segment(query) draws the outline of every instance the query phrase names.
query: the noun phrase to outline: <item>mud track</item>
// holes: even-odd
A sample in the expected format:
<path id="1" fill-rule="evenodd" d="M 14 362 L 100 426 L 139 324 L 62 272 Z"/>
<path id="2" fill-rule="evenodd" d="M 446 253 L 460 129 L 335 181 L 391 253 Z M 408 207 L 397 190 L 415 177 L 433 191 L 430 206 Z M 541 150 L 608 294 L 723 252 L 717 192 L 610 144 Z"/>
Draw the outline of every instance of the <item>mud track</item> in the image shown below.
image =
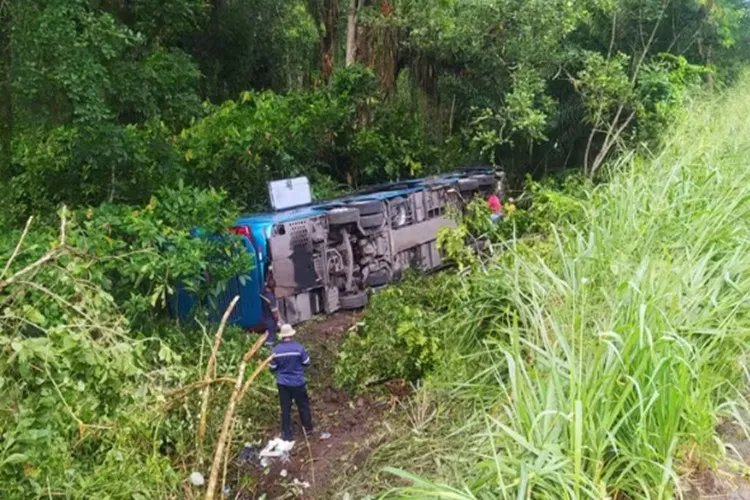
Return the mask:
<path id="1" fill-rule="evenodd" d="M 306 440 L 294 406 L 293 411 L 294 430 L 296 443 L 288 463 L 273 462 L 265 471 L 252 464 L 242 465 L 242 474 L 253 478 L 251 486 L 240 487 L 236 498 L 249 499 L 276 499 L 285 498 L 326 499 L 335 497 L 335 482 L 345 469 L 359 467 L 378 443 L 384 415 L 389 411 L 385 399 L 375 399 L 371 396 L 352 397 L 344 391 L 336 389 L 333 379 L 338 350 L 348 330 L 355 324 L 359 317 L 359 313 L 339 313 L 326 318 L 314 319 L 298 327 L 297 340 L 308 350 L 313 364 L 306 374 L 315 428 L 314 434 Z M 265 442 L 279 435 L 278 418 L 276 424 L 264 430 Z M 319 438 L 323 432 L 330 434 L 330 438 L 323 440 Z M 295 479 L 301 483 L 308 483 L 309 487 L 295 485 Z"/>

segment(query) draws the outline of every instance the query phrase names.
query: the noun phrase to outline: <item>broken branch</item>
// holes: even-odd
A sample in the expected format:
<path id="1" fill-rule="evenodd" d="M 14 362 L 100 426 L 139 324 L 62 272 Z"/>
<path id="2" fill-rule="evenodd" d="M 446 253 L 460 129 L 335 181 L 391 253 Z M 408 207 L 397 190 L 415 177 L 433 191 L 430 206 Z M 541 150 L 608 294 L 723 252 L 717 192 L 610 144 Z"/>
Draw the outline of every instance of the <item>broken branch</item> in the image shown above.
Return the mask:
<path id="1" fill-rule="evenodd" d="M 214 342 L 203 381 L 206 387 L 203 396 L 197 438 L 197 447 L 199 455 L 199 460 L 202 464 L 203 459 L 201 450 L 206 431 L 208 406 L 210 397 L 210 382 L 215 375 L 215 369 L 217 353 L 221 344 L 223 334 L 229 317 L 240 297 L 237 294 L 229 305 L 223 316 L 219 327 L 215 336 Z"/>

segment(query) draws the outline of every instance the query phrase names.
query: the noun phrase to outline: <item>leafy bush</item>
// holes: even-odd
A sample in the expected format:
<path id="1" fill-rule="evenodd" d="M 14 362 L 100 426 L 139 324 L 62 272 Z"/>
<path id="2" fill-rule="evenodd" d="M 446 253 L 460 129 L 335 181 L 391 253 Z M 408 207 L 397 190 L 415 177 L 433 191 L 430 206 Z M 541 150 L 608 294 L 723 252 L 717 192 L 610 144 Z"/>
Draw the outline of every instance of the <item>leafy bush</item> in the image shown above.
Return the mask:
<path id="1" fill-rule="evenodd" d="M 164 188 L 142 209 L 124 205 L 103 205 L 96 209 L 76 214 L 82 221 L 82 230 L 75 235 L 80 238 L 80 246 L 99 258 L 102 286 L 114 295 L 118 303 L 125 304 L 135 313 L 143 313 L 156 306 L 163 310 L 178 284 L 201 297 L 219 294 L 229 278 L 246 273 L 252 264 L 251 256 L 244 250 L 238 238 L 228 233 L 237 216 L 235 204 L 228 200 L 225 193 L 180 187 L 176 189 Z M 110 259 L 109 254 L 129 253 L 128 259 Z M 198 229 L 211 237 L 197 237 L 193 233 Z M 148 299 L 148 304 L 142 304 L 143 299 Z"/>
<path id="2" fill-rule="evenodd" d="M 59 245 L 68 242 L 58 241 L 44 254 L 52 257 L 35 267 L 3 274 L 0 285 L 0 399 L 3 403 L 0 420 L 0 491 L 5 498 L 19 498 L 52 494 L 91 497 L 125 496 L 147 498 L 164 495 L 176 485 L 177 479 L 167 459 L 153 452 L 152 438 L 159 422 L 159 389 L 151 384 L 144 368 L 145 345 L 128 338 L 126 319 L 120 314 L 112 296 L 92 283 L 91 265 L 93 257 L 77 249 Z"/>
<path id="3" fill-rule="evenodd" d="M 532 245 L 536 241 L 549 234 L 553 227 L 563 227 L 580 222 L 583 214 L 582 199 L 586 197 L 587 191 L 592 185 L 591 181 L 577 174 L 570 174 L 557 179 L 550 177 L 539 183 L 527 177 L 526 186 L 520 200 L 514 201 L 507 200 L 504 209 L 504 216 L 499 222 L 493 222 L 491 218 L 492 213 L 486 200 L 482 198 L 476 198 L 468 202 L 463 212 L 452 214 L 458 224 L 456 228 L 443 228 L 438 235 L 438 245 L 448 258 L 458 264 L 460 268 L 474 267 L 479 264 L 481 254 L 493 250 L 493 246 L 502 253 L 504 246 L 514 246 L 518 252 L 518 239 L 527 238 L 522 246 Z"/>
<path id="4" fill-rule="evenodd" d="M 444 327 L 440 320 L 451 305 L 451 298 L 456 281 L 455 275 L 446 274 L 433 278 L 411 274 L 399 285 L 390 287 L 374 295 L 362 320 L 346 339 L 341 347 L 335 371 L 335 379 L 339 385 L 353 391 L 362 389 L 367 383 L 390 378 L 404 378 L 408 380 L 417 380 L 432 369 L 442 353 Z"/>
<path id="5" fill-rule="evenodd" d="M 229 201 L 225 193 L 182 187 L 162 188 L 144 208 L 120 204 L 105 204 L 95 208 L 82 209 L 70 214 L 68 242 L 92 257 L 87 266 L 90 280 L 109 294 L 118 305 L 122 306 L 131 320 L 156 310 L 165 311 L 168 296 L 173 293 L 177 284 L 203 297 L 219 293 L 229 278 L 247 271 L 252 264 L 250 255 L 242 248 L 238 238 L 227 232 L 237 216 L 235 204 Z M 24 251 L 15 261 L 14 268 L 32 262 L 45 251 L 52 240 L 51 228 L 36 229 L 28 234 Z M 0 238 L 5 242 L 0 257 L 9 258 L 20 233 L 11 231 Z M 216 237 L 200 238 L 193 234 L 197 228 Z"/>
<path id="6" fill-rule="evenodd" d="M 0 468 L 0 497 L 13 498 L 51 494 L 103 498 L 125 495 L 136 498 L 163 498 L 172 494 L 186 471 L 176 471 L 177 452 L 183 466 L 208 453 L 214 439 L 198 444 L 195 440 L 196 416 L 201 409 L 198 390 L 176 398 L 171 391 L 201 379 L 212 340 L 202 331 L 179 330 L 161 319 L 167 295 L 176 282 L 204 294 L 216 293 L 228 277 L 249 268 L 246 252 L 235 252 L 235 239 L 213 240 L 194 237 L 191 233 L 198 223 L 205 230 L 222 235 L 235 215 L 224 194 L 180 187 L 163 190 L 144 208 L 121 205 L 106 206 L 66 214 L 61 232 L 37 222 L 27 231 L 6 233 L 0 256 Z M 217 372 L 231 375 L 250 342 L 245 332 L 227 331 Z M 260 411 L 269 400 L 248 398 L 240 408 L 238 427 L 252 433 L 267 411 Z M 208 430 L 219 428 L 222 415 L 209 411 Z M 214 392 L 214 400 L 227 397 L 228 389 L 220 386 Z M 258 382 L 267 389 L 271 374 L 264 374 Z"/>

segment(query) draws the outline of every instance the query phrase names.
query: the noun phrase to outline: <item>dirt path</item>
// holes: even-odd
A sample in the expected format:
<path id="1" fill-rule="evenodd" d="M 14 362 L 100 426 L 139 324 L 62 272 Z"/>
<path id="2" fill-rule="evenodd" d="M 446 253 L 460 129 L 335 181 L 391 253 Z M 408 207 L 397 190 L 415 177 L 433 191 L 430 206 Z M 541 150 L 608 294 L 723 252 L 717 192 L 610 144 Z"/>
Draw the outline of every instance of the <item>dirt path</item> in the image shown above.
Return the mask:
<path id="1" fill-rule="evenodd" d="M 698 468 L 683 478 L 686 500 L 719 500 L 750 500 L 750 483 L 748 479 L 750 471 L 750 441 L 736 424 L 724 423 L 718 427 L 719 436 L 726 446 L 726 457 L 718 464 L 716 469 Z"/>
<path id="2" fill-rule="evenodd" d="M 297 339 L 308 351 L 312 360 L 312 366 L 306 375 L 311 401 L 315 432 L 306 443 L 295 406 L 293 410 L 294 429 L 296 441 L 289 463 L 273 463 L 265 471 L 254 465 L 242 465 L 243 473 L 253 478 L 252 484 L 243 488 L 237 498 L 252 499 L 266 498 L 270 499 L 289 498 L 321 499 L 333 497 L 332 484 L 338 478 L 343 467 L 351 467 L 362 463 L 372 450 L 372 438 L 382 425 L 382 418 L 388 409 L 385 400 L 376 400 L 369 396 L 354 398 L 334 388 L 333 377 L 338 349 L 347 331 L 357 321 L 359 314 L 341 313 L 319 320 L 313 320 L 297 328 Z M 278 437 L 279 431 L 277 422 L 275 427 L 265 430 L 266 440 Z M 330 434 L 330 438 L 323 440 L 319 438 L 323 432 Z M 295 480 L 300 483 L 308 483 L 309 487 L 295 485 Z"/>

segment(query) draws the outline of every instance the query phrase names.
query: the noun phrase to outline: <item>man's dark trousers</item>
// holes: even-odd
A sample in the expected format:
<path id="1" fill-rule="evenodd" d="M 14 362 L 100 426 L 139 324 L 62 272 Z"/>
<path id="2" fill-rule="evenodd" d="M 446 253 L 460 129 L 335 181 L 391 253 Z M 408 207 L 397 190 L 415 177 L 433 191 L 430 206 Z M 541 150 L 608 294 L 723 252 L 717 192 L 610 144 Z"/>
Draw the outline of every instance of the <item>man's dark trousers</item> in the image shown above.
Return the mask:
<path id="1" fill-rule="evenodd" d="M 305 385 L 299 386 L 290 386 L 278 384 L 278 388 L 281 410 L 282 432 L 282 439 L 289 441 L 293 440 L 293 435 L 291 419 L 291 414 L 292 402 L 294 401 L 298 408 L 303 428 L 310 435 L 313 431 L 313 427 L 311 415 L 309 399 Z"/>

